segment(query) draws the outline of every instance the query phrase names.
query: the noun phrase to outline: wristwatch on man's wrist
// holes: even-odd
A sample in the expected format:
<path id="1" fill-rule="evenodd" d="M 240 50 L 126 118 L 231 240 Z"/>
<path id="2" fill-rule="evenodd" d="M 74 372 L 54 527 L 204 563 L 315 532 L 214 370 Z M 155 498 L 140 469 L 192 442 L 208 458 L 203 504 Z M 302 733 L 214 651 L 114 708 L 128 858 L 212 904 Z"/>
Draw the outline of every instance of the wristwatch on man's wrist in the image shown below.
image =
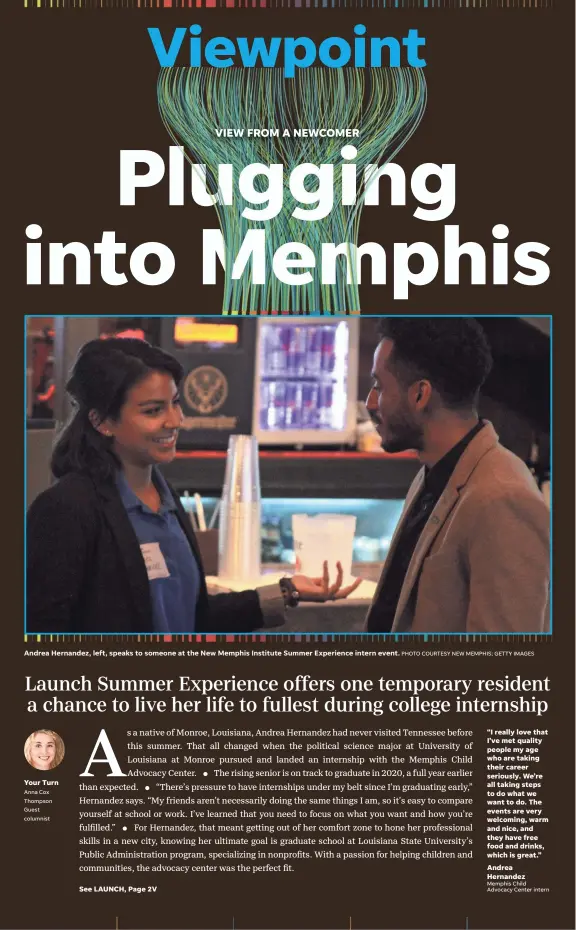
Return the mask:
<path id="1" fill-rule="evenodd" d="M 284 601 L 285 607 L 293 608 L 298 606 L 300 599 L 300 593 L 289 577 L 285 577 L 279 580 L 280 587 Z"/>

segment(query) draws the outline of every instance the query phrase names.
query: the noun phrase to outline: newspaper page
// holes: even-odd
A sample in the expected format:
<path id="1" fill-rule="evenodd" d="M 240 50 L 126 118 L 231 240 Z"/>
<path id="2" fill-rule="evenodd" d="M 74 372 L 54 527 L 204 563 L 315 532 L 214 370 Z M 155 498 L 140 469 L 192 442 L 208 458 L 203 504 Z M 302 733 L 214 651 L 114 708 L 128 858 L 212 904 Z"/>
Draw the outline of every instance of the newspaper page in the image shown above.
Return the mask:
<path id="1" fill-rule="evenodd" d="M 4 886 L 1 928 L 20 930 L 561 930 L 574 928 L 574 604 L 573 3 L 559 0 L 6 0 L 7 103 L 5 197 L 9 210 L 4 366 L 17 385 L 9 406 L 25 414 L 23 468 L 18 424 L 8 470 L 4 682 L 8 737 L 3 813 Z"/>

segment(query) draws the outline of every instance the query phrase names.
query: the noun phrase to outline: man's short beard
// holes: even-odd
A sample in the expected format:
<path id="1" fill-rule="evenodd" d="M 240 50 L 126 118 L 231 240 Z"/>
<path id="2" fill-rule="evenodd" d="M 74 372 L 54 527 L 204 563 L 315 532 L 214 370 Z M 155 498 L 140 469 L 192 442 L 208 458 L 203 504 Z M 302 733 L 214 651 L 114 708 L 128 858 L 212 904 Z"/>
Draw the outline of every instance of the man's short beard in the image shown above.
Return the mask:
<path id="1" fill-rule="evenodd" d="M 415 426 L 404 423 L 394 433 L 381 442 L 382 449 L 388 453 L 398 453 L 410 450 L 421 451 L 423 444 L 423 439 L 422 430 Z"/>

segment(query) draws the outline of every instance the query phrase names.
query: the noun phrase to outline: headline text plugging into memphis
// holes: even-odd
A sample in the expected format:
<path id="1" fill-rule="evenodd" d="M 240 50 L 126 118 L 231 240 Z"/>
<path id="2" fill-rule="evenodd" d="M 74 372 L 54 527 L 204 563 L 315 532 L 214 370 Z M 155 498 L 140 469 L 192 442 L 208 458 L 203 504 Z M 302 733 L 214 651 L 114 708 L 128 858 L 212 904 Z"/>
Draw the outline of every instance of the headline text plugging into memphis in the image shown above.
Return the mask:
<path id="1" fill-rule="evenodd" d="M 432 244 L 423 241 L 394 243 L 386 249 L 381 243 L 322 242 L 318 255 L 302 241 L 277 241 L 273 221 L 283 210 L 304 223 L 319 221 L 330 215 L 335 206 L 355 208 L 380 204 L 380 179 L 385 179 L 391 208 L 406 206 L 411 196 L 418 204 L 412 211 L 416 220 L 439 222 L 451 215 L 456 205 L 456 165 L 427 163 L 415 167 L 409 182 L 403 167 L 391 162 L 381 166 L 371 164 L 359 172 L 354 161 L 358 153 L 356 146 L 344 145 L 337 164 L 300 163 L 287 172 L 283 164 L 250 163 L 236 175 L 233 164 L 218 164 L 215 192 L 208 190 L 206 164 L 191 165 L 190 196 L 197 205 L 233 208 L 254 227 L 247 228 L 237 248 L 232 249 L 219 228 L 203 229 L 202 285 L 217 284 L 217 262 L 224 270 L 229 266 L 232 281 L 246 276 L 253 286 L 265 286 L 270 273 L 286 285 L 301 286 L 313 282 L 312 271 L 319 270 L 321 285 L 334 285 L 339 277 L 349 285 L 362 282 L 362 258 L 370 260 L 371 284 L 385 285 L 391 282 L 394 299 L 407 300 L 410 286 L 423 286 L 438 278 L 442 259 Z M 444 226 L 443 283 L 458 286 L 463 263 L 473 285 L 507 285 L 510 279 L 524 286 L 538 286 L 547 280 L 551 271 L 543 258 L 551 249 L 539 240 L 508 245 L 509 228 L 500 221 L 491 228 L 494 241 L 488 251 L 476 241 L 461 241 L 459 224 Z M 106 230 L 92 246 L 92 254 L 99 257 L 101 281 L 112 286 L 122 286 L 131 279 L 148 286 L 159 286 L 171 279 L 177 263 L 174 254 L 166 244 L 152 240 L 136 246 L 124 262 L 119 256 L 127 256 L 127 242 L 117 242 L 114 230 Z M 41 243 L 43 228 L 31 222 L 26 229 L 26 284 L 64 285 L 74 275 L 76 285 L 90 285 L 92 278 L 92 256 L 90 247 L 78 241 Z M 167 173 L 164 158 L 151 150 L 122 150 L 120 154 L 120 205 L 134 207 L 137 189 L 166 183 L 169 207 L 183 207 L 186 201 L 185 160 L 181 147 L 170 146 Z M 272 261 L 267 243 L 267 236 L 273 246 Z"/>

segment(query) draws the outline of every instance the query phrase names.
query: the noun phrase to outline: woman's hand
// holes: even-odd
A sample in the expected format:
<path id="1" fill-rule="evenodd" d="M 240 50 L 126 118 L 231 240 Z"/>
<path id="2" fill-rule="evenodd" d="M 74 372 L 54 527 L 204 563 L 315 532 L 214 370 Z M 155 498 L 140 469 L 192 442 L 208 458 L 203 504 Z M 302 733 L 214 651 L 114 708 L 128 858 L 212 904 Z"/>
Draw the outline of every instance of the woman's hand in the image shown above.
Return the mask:
<path id="1" fill-rule="evenodd" d="M 294 575 L 291 579 L 292 583 L 298 591 L 301 601 L 314 601 L 321 602 L 346 598 L 358 587 L 363 579 L 357 578 L 352 584 L 342 588 L 343 572 L 341 563 L 337 562 L 337 573 L 335 581 L 330 585 L 328 563 L 324 560 L 322 577 L 310 578 L 304 575 Z"/>

